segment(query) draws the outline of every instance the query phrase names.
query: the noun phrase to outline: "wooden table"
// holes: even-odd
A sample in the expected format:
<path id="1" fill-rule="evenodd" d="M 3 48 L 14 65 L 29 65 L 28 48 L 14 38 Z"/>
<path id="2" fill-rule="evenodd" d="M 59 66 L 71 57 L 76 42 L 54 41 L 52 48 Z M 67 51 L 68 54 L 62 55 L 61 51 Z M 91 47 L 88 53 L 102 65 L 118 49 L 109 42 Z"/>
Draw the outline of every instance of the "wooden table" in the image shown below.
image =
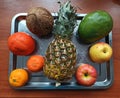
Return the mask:
<path id="1" fill-rule="evenodd" d="M 25 12 L 27 12 L 29 8 L 39 6 L 47 8 L 50 12 L 54 12 L 58 11 L 59 5 L 57 4 L 57 0 L 0 0 L 0 96 L 1 98 L 8 97 L 16 97 L 14 98 L 23 97 L 21 98 L 29 97 L 36 98 L 34 97 L 45 98 L 102 98 L 100 97 L 109 98 L 120 98 L 120 69 L 119 71 L 120 65 L 120 0 L 72 0 L 72 4 L 75 6 L 81 8 L 77 10 L 79 14 L 80 13 L 87 13 L 94 10 L 100 9 L 105 10 L 109 12 L 113 18 L 114 22 L 113 31 L 113 47 L 114 69 L 114 82 L 112 86 L 108 89 L 104 90 L 74 90 L 52 91 L 53 90 L 45 91 L 40 90 L 32 91 L 17 91 L 11 88 L 8 83 L 8 76 L 9 56 L 9 51 L 7 45 L 7 41 L 8 37 L 10 34 L 11 20 L 14 15 L 18 13 Z M 62 2 L 65 1 L 67 0 L 62 0 Z"/>

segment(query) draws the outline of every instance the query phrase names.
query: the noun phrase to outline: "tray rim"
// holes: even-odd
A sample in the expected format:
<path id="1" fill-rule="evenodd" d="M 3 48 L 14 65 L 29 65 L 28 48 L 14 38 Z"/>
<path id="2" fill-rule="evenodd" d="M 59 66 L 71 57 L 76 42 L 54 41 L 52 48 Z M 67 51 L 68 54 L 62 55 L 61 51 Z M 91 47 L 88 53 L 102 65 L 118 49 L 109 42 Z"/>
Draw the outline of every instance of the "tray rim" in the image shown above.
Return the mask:
<path id="1" fill-rule="evenodd" d="M 103 86 L 94 86 L 94 85 L 89 87 L 81 86 L 80 87 L 78 86 L 73 87 L 69 88 L 70 87 L 66 88 L 61 86 L 62 87 L 54 87 L 56 86 L 52 87 L 54 86 L 50 87 L 27 87 L 26 85 L 22 87 L 17 88 L 15 87 L 10 86 L 12 87 L 12 88 L 20 90 L 32 90 L 30 89 L 35 90 L 51 90 L 49 89 L 54 90 L 54 89 L 57 90 L 79 90 L 86 89 L 87 90 L 92 89 L 90 90 L 95 89 L 107 89 L 111 87 L 113 83 L 114 78 L 114 74 L 113 61 L 113 56 L 112 56 L 109 62 L 110 62 L 110 68 L 109 72 L 110 70 L 110 74 L 112 71 L 112 75 L 111 73 L 110 76 L 110 77 L 109 81 L 108 79 L 104 81 L 105 85 Z M 26 16 L 28 14 L 26 13 L 17 13 L 17 14 L 13 16 L 11 23 L 11 30 L 10 35 L 14 33 L 15 29 L 15 21 L 18 17 L 22 16 Z M 8 76 L 12 70 L 9 70 L 13 68 L 10 68 L 14 66 L 10 66 L 12 63 L 12 59 L 14 55 L 11 51 L 9 57 L 9 63 Z M 112 47 L 112 31 L 111 31 L 108 36 L 110 37 L 109 42 L 108 42 Z M 88 14 L 81 14 L 77 13 L 77 15 L 76 13 L 77 17 L 83 17 Z M 52 15 L 56 15 L 57 17 L 57 13 L 51 13 Z M 101 82 L 98 82 L 95 84 L 99 83 Z"/>

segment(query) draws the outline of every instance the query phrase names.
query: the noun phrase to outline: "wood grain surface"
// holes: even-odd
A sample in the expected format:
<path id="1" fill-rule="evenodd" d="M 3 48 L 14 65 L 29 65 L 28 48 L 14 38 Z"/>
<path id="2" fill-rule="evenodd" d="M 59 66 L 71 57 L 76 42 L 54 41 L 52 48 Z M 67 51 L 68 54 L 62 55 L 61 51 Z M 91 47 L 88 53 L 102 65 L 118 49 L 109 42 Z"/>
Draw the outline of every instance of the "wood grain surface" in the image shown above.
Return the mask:
<path id="1" fill-rule="evenodd" d="M 59 91 L 51 90 L 44 90 L 46 91 L 38 90 L 30 90 L 32 91 L 23 90 L 25 91 L 21 90 L 22 91 L 12 89 L 9 85 L 8 80 L 8 76 L 9 56 L 9 51 L 7 45 L 7 40 L 10 34 L 11 20 L 14 15 L 18 13 L 26 12 L 32 7 L 40 6 L 43 7 L 47 8 L 50 12 L 57 12 L 59 8 L 59 5 L 57 4 L 57 0 L 0 0 L 0 97 L 2 98 L 6 97 L 11 98 L 27 98 L 25 97 L 32 98 L 37 98 L 35 97 L 44 98 L 103 98 L 101 97 L 108 98 L 120 98 L 120 54 L 120 0 L 72 0 L 72 5 L 76 6 L 78 8 L 77 12 L 80 13 L 87 13 L 91 11 L 100 9 L 103 10 L 108 11 L 112 17 L 114 22 L 113 30 L 113 48 L 114 68 L 114 82 L 112 86 L 108 89 L 104 90 L 57 90 Z M 63 2 L 67 0 L 61 0 Z"/>

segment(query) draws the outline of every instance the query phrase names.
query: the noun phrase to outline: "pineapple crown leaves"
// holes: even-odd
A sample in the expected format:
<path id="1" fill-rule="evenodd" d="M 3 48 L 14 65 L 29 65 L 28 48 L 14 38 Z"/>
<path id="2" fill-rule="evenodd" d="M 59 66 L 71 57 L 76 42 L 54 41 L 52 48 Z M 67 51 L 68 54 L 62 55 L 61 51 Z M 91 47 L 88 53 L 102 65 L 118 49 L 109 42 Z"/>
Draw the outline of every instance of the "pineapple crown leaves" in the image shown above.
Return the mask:
<path id="1" fill-rule="evenodd" d="M 64 38 L 70 39 L 72 35 L 74 29 L 77 23 L 76 14 L 76 9 L 72 6 L 70 1 L 65 2 L 67 3 L 61 4 L 61 2 L 57 2 L 60 3 L 60 8 L 58 14 L 58 18 L 55 20 L 54 29 L 53 33 L 58 36 L 60 36 Z"/>

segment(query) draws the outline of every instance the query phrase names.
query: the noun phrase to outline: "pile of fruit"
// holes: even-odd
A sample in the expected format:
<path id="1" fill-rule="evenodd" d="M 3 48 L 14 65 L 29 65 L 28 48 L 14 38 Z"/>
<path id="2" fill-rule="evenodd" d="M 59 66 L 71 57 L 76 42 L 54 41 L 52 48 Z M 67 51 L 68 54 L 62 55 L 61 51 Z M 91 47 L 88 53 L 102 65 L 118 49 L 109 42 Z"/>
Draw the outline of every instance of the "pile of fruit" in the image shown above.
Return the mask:
<path id="1" fill-rule="evenodd" d="M 20 87 L 26 85 L 26 84 L 29 80 L 29 72 L 38 72 L 43 71 L 46 77 L 47 77 L 54 80 L 59 83 L 64 82 L 69 80 L 75 75 L 77 83 L 84 86 L 89 86 L 93 85 L 96 81 L 98 76 L 97 70 L 92 65 L 82 62 L 76 66 L 77 54 L 76 48 L 75 44 L 71 41 L 71 39 L 73 35 L 74 28 L 75 28 L 77 24 L 76 13 L 76 8 L 75 8 L 71 5 L 70 1 L 67 2 L 63 4 L 60 4 L 60 8 L 58 14 L 58 18 L 54 20 L 53 16 L 51 14 L 47 9 L 40 7 L 38 7 L 30 9 L 26 17 L 26 24 L 29 30 L 34 34 L 40 38 L 44 36 L 48 36 L 52 33 L 54 36 L 54 41 L 50 42 L 46 52 L 45 55 L 41 55 L 35 54 L 34 53 L 36 49 L 36 44 L 37 44 L 34 38 L 26 32 L 16 32 L 8 37 L 8 45 L 9 49 L 13 54 L 17 55 L 26 56 L 30 55 L 30 56 L 26 62 L 26 68 L 28 69 L 18 68 L 12 71 L 11 72 L 9 76 L 9 84 L 15 87 Z M 87 14 L 81 21 L 79 25 L 76 40 L 78 40 L 86 44 L 88 44 L 92 43 L 91 46 L 88 51 L 90 59 L 94 62 L 97 63 L 102 63 L 104 62 L 109 61 L 112 55 L 112 47 L 108 44 L 104 42 L 96 42 L 106 36 L 107 36 L 112 29 L 113 25 L 113 22 L 111 17 L 107 12 L 100 10 L 99 10 Z"/>

